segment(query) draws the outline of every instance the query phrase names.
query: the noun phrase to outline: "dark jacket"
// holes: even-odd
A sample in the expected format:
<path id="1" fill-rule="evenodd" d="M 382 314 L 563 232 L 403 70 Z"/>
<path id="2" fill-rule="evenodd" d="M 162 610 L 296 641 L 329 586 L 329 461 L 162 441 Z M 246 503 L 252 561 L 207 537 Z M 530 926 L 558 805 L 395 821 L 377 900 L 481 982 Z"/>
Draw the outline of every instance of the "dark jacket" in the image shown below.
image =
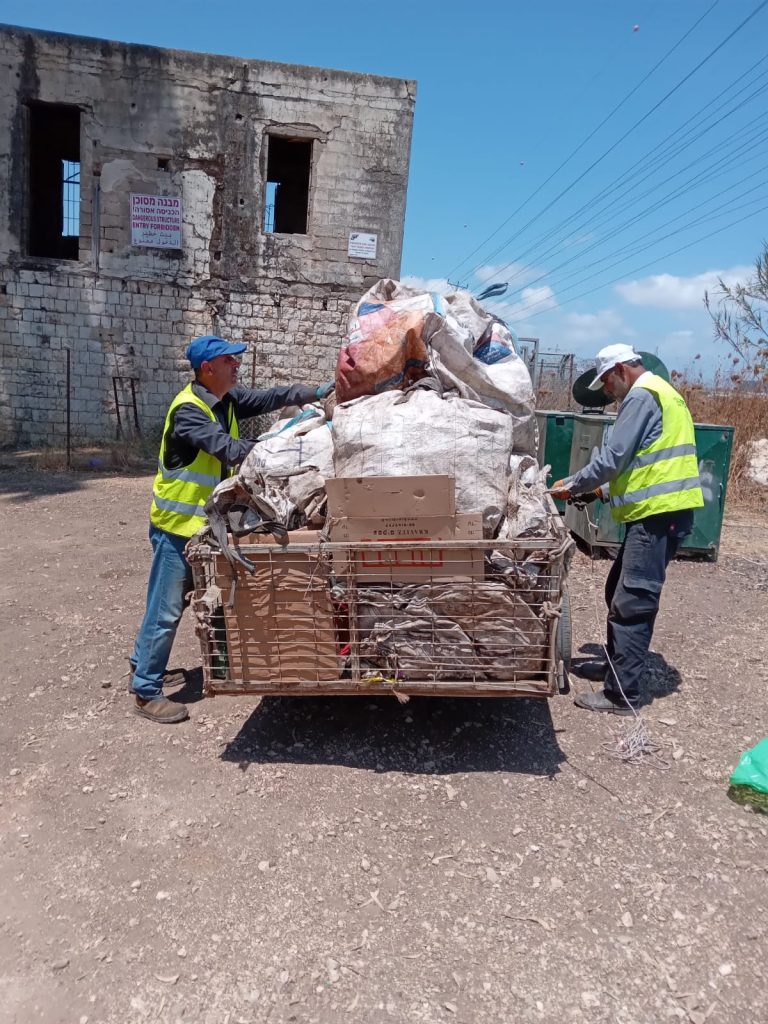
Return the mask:
<path id="1" fill-rule="evenodd" d="M 170 433 L 166 440 L 165 466 L 170 469 L 178 469 L 190 464 L 201 449 L 221 461 L 223 470 L 240 464 L 256 443 L 252 440 L 232 438 L 227 429 L 231 406 L 239 422 L 247 418 L 269 413 L 290 405 L 304 405 L 316 400 L 316 391 L 314 387 L 299 385 L 282 386 L 265 389 L 251 389 L 239 384 L 220 399 L 198 383 L 193 383 L 191 390 L 210 407 L 216 418 L 212 421 L 202 409 L 188 402 L 176 408 Z"/>

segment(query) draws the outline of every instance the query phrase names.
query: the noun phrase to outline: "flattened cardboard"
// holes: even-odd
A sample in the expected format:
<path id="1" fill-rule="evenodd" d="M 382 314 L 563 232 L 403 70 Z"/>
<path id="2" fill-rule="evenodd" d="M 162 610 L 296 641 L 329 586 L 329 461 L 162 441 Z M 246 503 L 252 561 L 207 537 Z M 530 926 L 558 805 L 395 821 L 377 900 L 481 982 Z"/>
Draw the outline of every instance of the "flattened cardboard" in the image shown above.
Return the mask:
<path id="1" fill-rule="evenodd" d="M 455 480 L 446 474 L 433 476 L 336 478 L 326 480 L 326 490 L 328 498 L 328 510 L 330 518 L 378 518 L 390 516 L 453 516 L 455 512 Z"/>
<path id="2" fill-rule="evenodd" d="M 420 541 L 457 539 L 478 540 L 483 538 L 483 526 L 481 513 L 452 516 L 415 516 L 403 515 L 369 518 L 346 518 L 333 521 L 330 530 L 330 540 L 339 542 L 390 541 Z"/>
<path id="3" fill-rule="evenodd" d="M 228 608 L 226 598 L 231 590 L 232 570 L 223 556 L 217 556 L 216 581 L 225 596 L 224 610 L 230 677 L 234 682 L 245 684 L 271 682 L 276 684 L 337 680 L 340 676 L 341 663 L 326 569 L 313 553 L 285 552 L 265 544 L 263 553 L 254 551 L 248 555 L 257 565 L 254 576 L 236 566 L 237 581 L 233 608 Z"/>
<path id="4" fill-rule="evenodd" d="M 454 517 L 392 517 L 388 519 L 351 519 L 334 522 L 331 528 L 331 540 L 353 544 L 366 541 L 391 541 L 402 542 L 402 547 L 385 550 L 355 551 L 355 577 L 358 583 L 390 582 L 395 583 L 428 581 L 434 579 L 482 579 L 484 575 L 484 559 L 482 550 L 442 548 L 438 545 L 411 547 L 409 541 L 467 540 L 482 540 L 482 516 L 478 514 L 462 514 Z M 334 557 L 334 567 L 342 573 L 345 567 L 338 552 Z"/>
<path id="5" fill-rule="evenodd" d="M 299 529 L 288 532 L 288 543 L 306 545 L 319 544 L 321 531 L 310 529 Z M 235 546 L 250 545 L 266 545 L 284 547 L 272 534 L 250 534 L 234 540 Z"/>

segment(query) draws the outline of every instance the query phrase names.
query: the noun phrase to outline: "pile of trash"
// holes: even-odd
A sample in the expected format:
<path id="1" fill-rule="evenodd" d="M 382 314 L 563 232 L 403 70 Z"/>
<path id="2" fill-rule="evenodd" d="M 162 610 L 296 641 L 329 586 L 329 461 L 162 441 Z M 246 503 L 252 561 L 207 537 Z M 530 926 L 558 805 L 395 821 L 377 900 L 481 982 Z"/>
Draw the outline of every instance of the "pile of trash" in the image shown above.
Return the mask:
<path id="1" fill-rule="evenodd" d="M 334 556 L 318 571 L 327 573 L 340 658 L 349 653 L 350 622 L 355 618 L 356 663 L 363 679 L 484 680 L 495 682 L 541 675 L 548 663 L 557 573 L 564 557 L 559 545 L 551 546 L 561 561 L 555 567 L 540 545 L 524 561 L 508 547 L 510 540 L 553 537 L 552 506 L 546 496 L 546 467 L 537 465 L 533 386 L 527 368 L 515 351 L 515 340 L 506 325 L 482 309 L 467 291 L 440 296 L 383 279 L 364 295 L 352 313 L 337 365 L 335 393 L 323 404 L 310 405 L 280 420 L 258 442 L 235 475 L 217 487 L 206 509 L 210 528 L 226 557 L 252 571 L 254 567 L 227 537 L 269 532 L 283 542 L 291 530 L 314 527 L 330 538 L 341 520 L 329 517 L 325 482 L 330 479 L 448 477 L 452 482 L 452 523 L 472 521 L 475 539 L 498 540 L 498 545 L 463 553 L 470 572 L 418 570 L 417 575 L 357 575 L 353 585 L 346 569 L 356 555 Z"/>
<path id="2" fill-rule="evenodd" d="M 512 433 L 511 451 L 527 454 L 535 452 L 534 392 L 528 370 L 516 352 L 513 336 L 504 323 L 486 312 L 467 291 L 460 290 L 444 295 L 414 289 L 394 280 L 380 280 L 359 302 L 350 319 L 348 333 L 336 364 L 337 402 L 344 403 L 360 397 L 401 389 L 430 375 L 462 399 L 467 399 L 509 414 Z"/>
<path id="3" fill-rule="evenodd" d="M 360 653 L 363 670 L 382 672 L 388 678 L 428 679 L 437 680 L 462 678 L 504 681 L 515 675 L 526 676 L 541 670 L 547 637 L 547 625 L 520 596 L 511 591 L 503 582 L 486 580 L 469 587 L 460 583 L 436 582 L 398 587 L 366 587 L 360 589 L 358 624 L 361 637 Z"/>
<path id="4" fill-rule="evenodd" d="M 306 526 L 321 528 L 325 521 L 325 480 L 331 477 L 448 475 L 456 480 L 456 512 L 481 514 L 486 538 L 545 537 L 549 529 L 545 501 L 546 469 L 537 466 L 533 386 L 526 366 L 516 352 L 513 335 L 504 323 L 485 311 L 468 292 L 461 290 L 441 296 L 386 279 L 379 282 L 364 295 L 350 316 L 347 335 L 338 357 L 334 401 L 308 406 L 263 433 L 236 475 L 220 484 L 206 509 L 214 533 L 241 536 L 254 532 L 274 532 L 278 535 Z"/>

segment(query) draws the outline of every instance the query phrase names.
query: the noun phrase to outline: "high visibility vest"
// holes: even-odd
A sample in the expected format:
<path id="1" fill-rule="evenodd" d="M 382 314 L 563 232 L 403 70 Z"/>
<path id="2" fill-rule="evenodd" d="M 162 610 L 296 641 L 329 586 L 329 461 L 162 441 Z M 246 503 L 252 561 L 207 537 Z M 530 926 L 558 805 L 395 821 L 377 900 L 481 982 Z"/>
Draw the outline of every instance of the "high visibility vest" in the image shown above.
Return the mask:
<path id="1" fill-rule="evenodd" d="M 203 410 L 212 421 L 217 420 L 214 411 L 193 392 L 190 383 L 172 401 L 167 414 L 159 454 L 158 469 L 153 486 L 153 499 L 150 515 L 151 522 L 157 527 L 167 532 L 185 537 L 191 537 L 205 525 L 204 505 L 222 478 L 231 475 L 232 470 L 224 472 L 221 461 L 200 449 L 191 464 L 178 469 L 167 468 L 165 461 L 167 443 L 173 427 L 175 409 L 184 404 L 192 404 Z M 230 405 L 228 431 L 233 438 L 239 438 L 239 429 L 234 410 L 234 405 Z"/>
<path id="2" fill-rule="evenodd" d="M 642 387 L 654 394 L 660 403 L 662 415 L 662 433 L 652 445 L 638 451 L 625 471 L 609 485 L 612 517 L 618 522 L 631 522 L 658 514 L 702 507 L 704 503 L 700 483 L 693 421 L 684 399 L 672 386 L 657 375 L 647 374 L 633 386 Z"/>

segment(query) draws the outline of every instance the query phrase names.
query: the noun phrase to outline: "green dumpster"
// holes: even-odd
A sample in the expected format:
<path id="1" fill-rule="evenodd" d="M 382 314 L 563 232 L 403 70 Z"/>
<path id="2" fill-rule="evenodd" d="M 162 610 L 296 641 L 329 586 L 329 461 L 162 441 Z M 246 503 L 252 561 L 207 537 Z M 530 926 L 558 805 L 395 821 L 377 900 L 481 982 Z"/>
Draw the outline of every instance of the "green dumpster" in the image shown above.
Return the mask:
<path id="1" fill-rule="evenodd" d="M 681 544 L 681 551 L 696 554 L 705 554 L 715 561 L 718 553 L 725 507 L 728 478 L 733 447 L 734 427 L 710 424 L 695 424 L 695 431 L 699 471 L 705 504 L 695 512 L 693 533 Z"/>
<path id="2" fill-rule="evenodd" d="M 552 467 L 547 479 L 549 485 L 567 476 L 569 472 L 573 433 L 573 413 L 553 410 L 537 410 L 536 417 L 538 432 L 538 461 L 540 466 L 548 464 Z M 562 515 L 566 507 L 565 502 L 558 500 L 555 503 Z"/>
<path id="3" fill-rule="evenodd" d="M 592 549 L 604 548 L 614 552 L 623 541 L 624 527 L 614 521 L 608 503 L 596 502 L 579 510 L 573 505 L 566 505 L 565 522 L 570 531 Z M 616 416 L 599 414 L 573 414 L 573 434 L 570 463 L 568 475 L 572 475 L 588 463 L 610 435 Z"/>
<path id="4" fill-rule="evenodd" d="M 722 527 L 733 442 L 734 427 L 709 424 L 695 424 L 695 435 L 705 506 L 695 511 L 693 532 L 680 546 L 680 554 L 703 555 L 713 560 L 717 558 Z M 582 510 L 567 505 L 565 520 L 567 527 L 590 548 L 604 548 L 614 552 L 623 540 L 624 528 L 613 520 L 608 505 L 595 503 Z M 610 435 L 615 419 L 613 415 L 589 414 L 575 414 L 573 418 L 573 437 L 569 473 L 573 474 L 589 462 L 593 454 Z"/>

